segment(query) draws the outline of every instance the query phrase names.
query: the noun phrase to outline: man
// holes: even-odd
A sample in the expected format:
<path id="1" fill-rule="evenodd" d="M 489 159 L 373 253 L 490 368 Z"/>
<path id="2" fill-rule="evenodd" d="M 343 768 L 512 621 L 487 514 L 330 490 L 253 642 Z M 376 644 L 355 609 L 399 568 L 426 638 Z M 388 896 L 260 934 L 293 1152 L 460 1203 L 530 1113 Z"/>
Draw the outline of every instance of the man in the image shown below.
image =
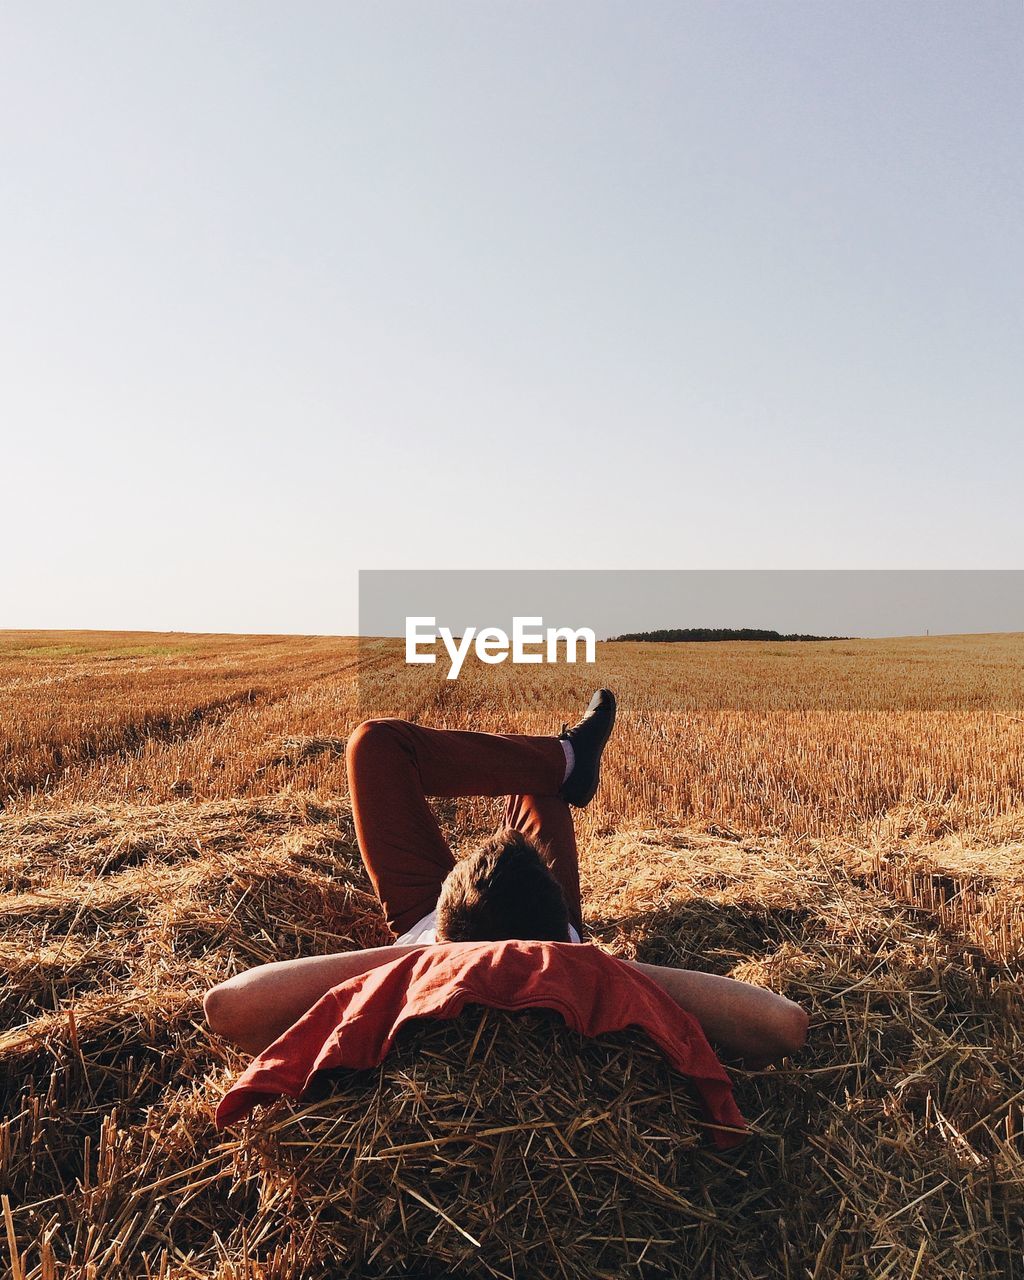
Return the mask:
<path id="1" fill-rule="evenodd" d="M 592 800 L 599 783 L 601 757 L 615 721 L 615 696 L 604 688 L 596 692 L 581 722 L 553 737 L 437 730 L 395 719 L 364 721 L 347 740 L 347 762 L 354 821 L 361 856 L 396 941 L 391 946 L 266 964 L 223 982 L 208 993 L 203 1004 L 210 1026 L 254 1055 L 269 1045 L 333 986 L 395 959 L 396 954 L 440 942 L 495 941 L 512 938 L 580 943 L 586 933 L 581 910 L 577 851 L 570 805 L 582 808 Z M 697 1018 L 711 1043 L 753 1065 L 764 1065 L 802 1047 L 808 1018 L 797 1004 L 762 988 L 710 974 L 627 961 L 659 984 L 677 1004 Z M 504 828 L 464 859 L 456 863 L 426 797 L 456 797 L 473 795 L 506 797 Z"/>

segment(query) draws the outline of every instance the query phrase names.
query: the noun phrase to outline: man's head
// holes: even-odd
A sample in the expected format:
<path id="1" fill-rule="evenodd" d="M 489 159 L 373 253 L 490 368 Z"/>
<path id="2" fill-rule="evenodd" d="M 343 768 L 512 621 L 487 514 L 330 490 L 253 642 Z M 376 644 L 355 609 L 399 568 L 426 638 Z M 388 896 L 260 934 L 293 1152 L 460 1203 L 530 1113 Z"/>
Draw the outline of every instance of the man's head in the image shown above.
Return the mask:
<path id="1" fill-rule="evenodd" d="M 437 941 L 495 941 L 514 939 L 569 941 L 569 919 L 564 894 L 537 848 L 520 832 L 507 827 L 455 865 L 444 881 L 437 904 Z"/>

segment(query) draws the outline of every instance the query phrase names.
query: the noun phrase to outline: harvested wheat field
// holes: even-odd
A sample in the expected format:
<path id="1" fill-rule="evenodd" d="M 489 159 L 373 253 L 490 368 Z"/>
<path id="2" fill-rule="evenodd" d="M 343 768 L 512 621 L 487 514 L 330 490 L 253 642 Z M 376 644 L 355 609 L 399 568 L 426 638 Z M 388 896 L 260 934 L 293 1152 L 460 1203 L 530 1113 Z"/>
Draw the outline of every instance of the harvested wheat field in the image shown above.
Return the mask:
<path id="1" fill-rule="evenodd" d="M 597 667 L 469 667 L 457 682 L 403 666 L 397 644 L 342 639 L 0 632 L 0 918 L 4 927 L 0 1257 L 15 1280 L 126 1277 L 210 1280 L 327 1280 L 332 1277 L 716 1277 L 722 1280 L 913 1280 L 1024 1276 L 1024 637 L 970 637 L 802 644 L 600 645 Z M 260 1109 L 239 1128 L 216 1133 L 213 1108 L 247 1059 L 204 1028 L 199 1001 L 209 985 L 257 962 L 388 942 L 356 849 L 345 785 L 344 739 L 367 714 L 398 715 L 449 727 L 557 732 L 600 683 L 619 693 L 619 718 L 598 797 L 579 820 L 585 918 L 597 945 L 618 956 L 697 967 L 766 985 L 802 1002 L 812 1016 L 807 1048 L 778 1068 L 733 1071 L 736 1098 L 753 1131 L 742 1147 L 717 1153 L 684 1081 L 633 1031 L 586 1041 L 554 1015 L 468 1010 L 455 1021 L 410 1026 L 380 1068 L 322 1078 L 313 1097 Z M 491 802 L 444 802 L 441 817 L 462 849 L 494 825 Z"/>

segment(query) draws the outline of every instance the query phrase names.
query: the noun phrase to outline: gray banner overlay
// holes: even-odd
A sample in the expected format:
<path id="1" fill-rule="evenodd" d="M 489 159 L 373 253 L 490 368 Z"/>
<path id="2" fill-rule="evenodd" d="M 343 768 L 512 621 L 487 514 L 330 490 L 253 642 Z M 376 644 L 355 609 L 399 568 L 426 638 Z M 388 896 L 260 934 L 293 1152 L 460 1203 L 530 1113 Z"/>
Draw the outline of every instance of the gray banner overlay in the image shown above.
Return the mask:
<path id="1" fill-rule="evenodd" d="M 365 571 L 360 574 L 360 708 L 363 718 L 401 714 L 430 716 L 469 681 L 478 699 L 497 680 L 537 703 L 549 698 L 553 671 L 546 643 L 548 629 L 591 630 L 596 661 L 588 665 L 583 643 L 575 644 L 574 680 L 591 686 L 670 680 L 677 710 L 763 710 L 993 712 L 997 727 L 1024 716 L 1024 571 Z M 627 633 L 694 628 L 769 631 L 850 639 L 818 641 L 709 642 L 607 643 L 609 638 Z M 545 633 L 534 665 L 512 663 L 515 619 L 528 620 L 527 631 Z M 419 651 L 434 654 L 432 665 L 408 664 L 407 622 L 412 617 L 435 638 Z M 481 656 L 475 646 L 485 628 L 499 651 L 501 631 L 509 638 L 499 663 Z M 566 644 L 554 649 L 556 664 L 566 667 Z M 456 660 L 440 629 L 453 649 L 463 643 L 466 653 Z"/>
<path id="2" fill-rule="evenodd" d="M 888 637 L 1024 631 L 1024 571 L 798 571 L 666 571 L 644 570 L 576 571 L 363 571 L 359 575 L 359 636 L 404 636 L 408 616 L 432 617 L 459 636 L 469 627 L 497 626 L 511 633 L 513 617 L 542 617 L 546 626 L 591 627 L 599 640 L 624 633 L 669 628 L 752 628 L 830 636 Z"/>

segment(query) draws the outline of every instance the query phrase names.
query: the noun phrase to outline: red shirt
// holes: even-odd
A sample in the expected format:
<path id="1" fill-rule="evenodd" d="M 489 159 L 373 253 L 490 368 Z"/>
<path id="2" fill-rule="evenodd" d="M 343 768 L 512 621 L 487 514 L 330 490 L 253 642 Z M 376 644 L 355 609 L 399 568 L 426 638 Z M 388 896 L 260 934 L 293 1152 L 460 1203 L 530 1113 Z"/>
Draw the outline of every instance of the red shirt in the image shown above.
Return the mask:
<path id="1" fill-rule="evenodd" d="M 508 1010 L 541 1007 L 558 1011 L 569 1026 L 590 1037 L 637 1026 L 651 1038 L 673 1068 L 690 1078 L 702 1100 L 712 1126 L 711 1133 L 717 1147 L 728 1148 L 741 1141 L 746 1124 L 733 1099 L 730 1081 L 695 1018 L 676 1004 L 655 982 L 627 963 L 586 944 L 510 940 L 501 942 L 441 943 L 408 953 L 335 986 L 253 1061 L 223 1097 L 215 1114 L 218 1129 L 247 1115 L 255 1105 L 283 1095 L 299 1098 L 317 1071 L 333 1067 L 368 1068 L 383 1061 L 399 1027 L 411 1018 L 454 1018 L 468 1002 Z"/>

